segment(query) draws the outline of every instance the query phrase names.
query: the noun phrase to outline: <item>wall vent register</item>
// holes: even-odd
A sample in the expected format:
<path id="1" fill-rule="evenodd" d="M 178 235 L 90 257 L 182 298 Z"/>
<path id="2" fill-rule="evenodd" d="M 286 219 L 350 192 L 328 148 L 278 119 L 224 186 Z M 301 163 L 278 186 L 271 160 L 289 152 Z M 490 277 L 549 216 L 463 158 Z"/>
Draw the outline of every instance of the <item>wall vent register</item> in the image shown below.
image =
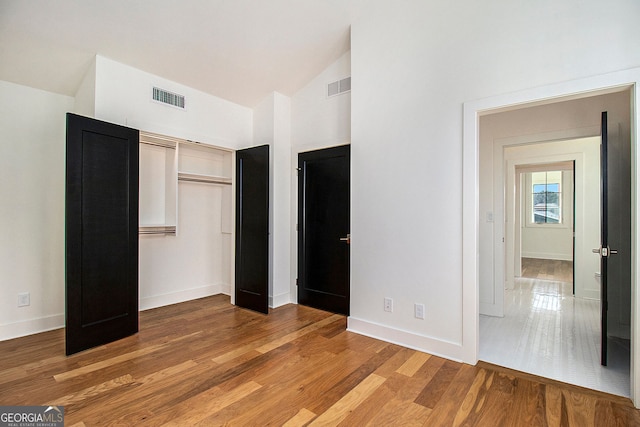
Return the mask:
<path id="1" fill-rule="evenodd" d="M 346 78 L 342 79 L 328 84 L 328 89 L 327 96 L 329 97 L 341 94 L 342 93 L 349 92 L 351 89 L 351 76 Z"/>
<path id="2" fill-rule="evenodd" d="M 153 92 L 152 96 L 154 101 L 170 105 L 181 109 L 185 109 L 185 96 L 181 95 L 162 89 L 153 86 Z"/>

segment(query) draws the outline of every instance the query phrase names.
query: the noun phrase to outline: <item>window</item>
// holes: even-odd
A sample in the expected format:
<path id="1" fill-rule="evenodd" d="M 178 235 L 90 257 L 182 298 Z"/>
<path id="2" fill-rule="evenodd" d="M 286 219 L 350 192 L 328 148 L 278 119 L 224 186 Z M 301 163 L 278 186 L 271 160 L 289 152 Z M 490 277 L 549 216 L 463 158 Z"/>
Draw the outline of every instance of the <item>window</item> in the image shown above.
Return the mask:
<path id="1" fill-rule="evenodd" d="M 532 223 L 539 224 L 562 224 L 562 218 L 561 204 L 562 196 L 562 171 L 547 171 L 545 172 L 535 172 L 531 174 L 532 190 Z"/>

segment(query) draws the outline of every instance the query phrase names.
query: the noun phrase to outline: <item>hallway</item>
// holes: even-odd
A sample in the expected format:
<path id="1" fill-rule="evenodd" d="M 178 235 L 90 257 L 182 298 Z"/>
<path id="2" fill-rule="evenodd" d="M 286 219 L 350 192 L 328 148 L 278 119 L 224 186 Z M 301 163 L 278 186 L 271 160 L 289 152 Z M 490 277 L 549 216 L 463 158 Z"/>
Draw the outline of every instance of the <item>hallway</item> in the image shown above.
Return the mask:
<path id="1" fill-rule="evenodd" d="M 600 366 L 600 301 L 572 297 L 572 281 L 549 280 L 537 278 L 524 277 L 515 279 L 515 289 L 505 289 L 505 318 L 480 315 L 480 360 L 517 370 L 565 382 L 626 397 L 630 396 L 629 341 L 617 341 L 609 344 L 609 367 Z M 566 269 L 562 269 L 562 279 L 567 280 Z M 527 272 L 523 261 L 523 276 Z M 556 280 L 560 277 L 545 275 Z M 530 268 L 528 274 L 533 275 Z"/>

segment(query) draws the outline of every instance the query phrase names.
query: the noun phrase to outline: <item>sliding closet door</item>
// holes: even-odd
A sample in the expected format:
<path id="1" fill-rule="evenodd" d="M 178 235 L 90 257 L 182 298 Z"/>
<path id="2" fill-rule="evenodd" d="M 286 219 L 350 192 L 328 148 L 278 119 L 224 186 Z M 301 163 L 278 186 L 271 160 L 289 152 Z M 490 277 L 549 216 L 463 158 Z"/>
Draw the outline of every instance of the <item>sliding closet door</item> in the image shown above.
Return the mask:
<path id="1" fill-rule="evenodd" d="M 236 250 L 235 273 L 235 302 L 238 306 L 264 313 L 268 313 L 268 264 L 269 252 L 268 248 L 269 200 L 269 145 L 265 145 L 257 147 L 236 151 Z"/>
<path id="2" fill-rule="evenodd" d="M 75 115 L 67 114 L 66 190 L 66 353 L 71 354 L 134 334 L 138 331 L 138 148 L 139 134 L 136 130 Z"/>

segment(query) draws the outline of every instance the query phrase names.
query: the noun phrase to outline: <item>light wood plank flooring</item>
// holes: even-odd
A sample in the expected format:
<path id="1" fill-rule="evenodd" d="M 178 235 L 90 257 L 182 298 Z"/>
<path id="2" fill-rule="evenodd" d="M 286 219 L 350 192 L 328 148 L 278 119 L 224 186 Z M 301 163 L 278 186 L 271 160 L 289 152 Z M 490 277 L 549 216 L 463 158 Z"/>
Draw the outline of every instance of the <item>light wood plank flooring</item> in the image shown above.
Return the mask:
<path id="1" fill-rule="evenodd" d="M 521 277 L 527 278 L 547 280 L 551 280 L 568 283 L 573 283 L 573 262 L 571 261 L 552 260 L 528 258 L 522 258 L 521 261 L 522 273 Z"/>
<path id="2" fill-rule="evenodd" d="M 166 425 L 311 426 L 470 425 L 493 426 L 579 426 L 640 425 L 640 412 L 626 399 L 507 370 L 483 363 L 473 367 L 345 331 L 345 317 L 297 305 L 288 305 L 274 310 L 267 316 L 233 307 L 226 296 L 216 296 L 142 312 L 140 316 L 141 332 L 134 336 L 69 357 L 64 356 L 63 329 L 0 343 L 0 405 L 64 405 L 67 426 L 121 425 L 126 426 Z"/>

